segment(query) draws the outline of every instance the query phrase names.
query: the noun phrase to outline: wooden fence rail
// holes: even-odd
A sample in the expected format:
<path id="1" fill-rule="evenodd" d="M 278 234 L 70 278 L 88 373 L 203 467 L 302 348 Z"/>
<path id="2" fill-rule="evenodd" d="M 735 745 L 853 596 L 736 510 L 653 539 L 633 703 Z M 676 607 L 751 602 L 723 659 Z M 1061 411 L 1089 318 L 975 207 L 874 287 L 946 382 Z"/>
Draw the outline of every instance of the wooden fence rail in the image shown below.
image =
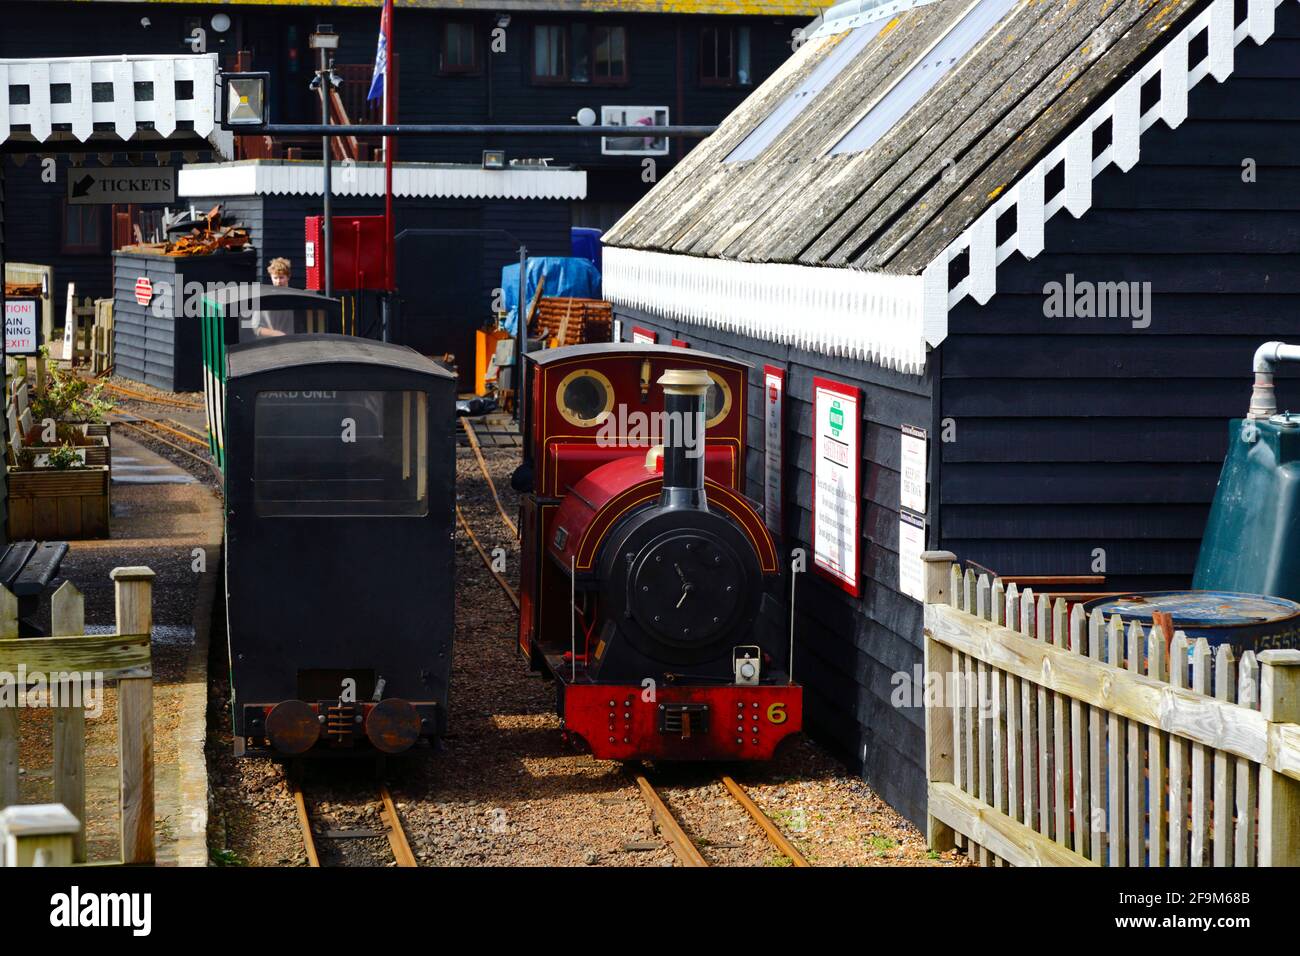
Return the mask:
<path id="1" fill-rule="evenodd" d="M 1209 866 L 1300 865 L 1300 650 L 1271 650 L 1235 659 L 1232 648 L 1173 633 L 1084 612 L 1082 606 L 960 569 L 949 552 L 926 552 L 925 676 L 929 844 L 939 851 L 962 845 L 982 864 L 1109 866 Z"/>
<path id="2" fill-rule="evenodd" d="M 151 593 L 154 574 L 148 567 L 125 567 L 110 572 L 115 586 L 116 631 L 111 634 L 85 635 L 83 596 L 67 581 L 53 594 L 51 612 L 53 637 L 18 638 L 16 597 L 0 585 L 0 691 L 7 691 L 0 699 L 0 810 L 19 803 L 19 741 L 21 708 L 16 695 L 27 694 L 28 684 L 39 679 L 58 696 L 53 716 L 53 762 L 54 800 L 65 807 L 81 824 L 73 842 L 72 858 L 77 862 L 85 862 L 85 708 L 87 683 L 93 681 L 100 693 L 106 681 L 117 681 L 117 716 L 120 844 L 123 863 L 150 863 L 154 861 L 153 700 L 151 652 Z"/>

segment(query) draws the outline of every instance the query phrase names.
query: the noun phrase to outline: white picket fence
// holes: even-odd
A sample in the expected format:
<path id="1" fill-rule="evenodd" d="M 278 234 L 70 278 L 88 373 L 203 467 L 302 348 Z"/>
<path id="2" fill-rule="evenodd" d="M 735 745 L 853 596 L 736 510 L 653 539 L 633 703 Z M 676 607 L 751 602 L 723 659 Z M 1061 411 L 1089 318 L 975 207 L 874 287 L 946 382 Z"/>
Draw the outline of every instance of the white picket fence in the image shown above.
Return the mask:
<path id="1" fill-rule="evenodd" d="M 939 851 L 962 845 L 980 864 L 1150 866 L 1300 865 L 1300 650 L 1271 650 L 1236 658 L 1223 644 L 1213 654 L 1203 637 L 1191 642 L 1181 630 L 1168 639 L 1158 626 L 1148 631 L 1070 604 L 960 569 L 949 552 L 926 552 L 925 669 L 929 844 Z"/>
<path id="2" fill-rule="evenodd" d="M 219 129 L 218 61 L 215 53 L 191 55 L 110 56 L 27 59 L 0 59 L 0 143 L 23 133 L 42 143 L 49 140 L 56 127 L 66 127 L 79 140 L 85 142 L 94 132 L 114 131 L 119 140 L 132 140 L 140 128 L 149 128 L 168 139 L 186 124 L 200 137 L 208 139 L 224 156 L 230 157 L 230 136 Z M 10 91 L 25 90 L 22 103 Z M 179 95 L 178 84 L 188 84 Z"/>

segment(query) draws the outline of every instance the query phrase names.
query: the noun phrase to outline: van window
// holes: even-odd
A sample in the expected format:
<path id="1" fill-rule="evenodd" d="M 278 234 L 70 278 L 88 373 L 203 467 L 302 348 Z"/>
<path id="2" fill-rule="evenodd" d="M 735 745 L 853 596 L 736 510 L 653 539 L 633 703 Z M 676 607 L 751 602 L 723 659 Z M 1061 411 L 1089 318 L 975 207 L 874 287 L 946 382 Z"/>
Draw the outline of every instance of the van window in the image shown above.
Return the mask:
<path id="1" fill-rule="evenodd" d="M 255 438 L 253 471 L 255 511 L 258 516 L 422 516 L 427 514 L 427 396 L 423 391 L 324 390 L 320 391 L 261 391 L 256 396 L 254 427 Z"/>

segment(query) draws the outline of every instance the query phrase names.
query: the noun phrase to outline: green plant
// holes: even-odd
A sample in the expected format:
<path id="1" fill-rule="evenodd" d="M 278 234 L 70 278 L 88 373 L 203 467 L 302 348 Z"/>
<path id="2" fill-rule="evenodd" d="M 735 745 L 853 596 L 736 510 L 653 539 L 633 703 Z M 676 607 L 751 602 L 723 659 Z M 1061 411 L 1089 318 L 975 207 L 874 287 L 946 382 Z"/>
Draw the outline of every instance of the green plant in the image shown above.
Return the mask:
<path id="1" fill-rule="evenodd" d="M 69 443 L 59 445 L 51 450 L 48 457 L 48 467 L 57 470 L 65 470 L 85 467 L 85 463 L 77 453 L 76 449 Z"/>
<path id="2" fill-rule="evenodd" d="M 30 470 L 34 467 L 35 461 L 35 452 L 32 448 L 24 447 L 17 452 L 16 461 L 17 467 L 21 470 Z"/>
<path id="3" fill-rule="evenodd" d="M 866 842 L 872 849 L 880 853 L 896 848 L 898 844 L 892 839 L 882 835 L 875 834 L 866 838 Z"/>
<path id="4" fill-rule="evenodd" d="M 107 413 L 113 409 L 114 404 L 103 396 L 103 384 L 93 386 L 68 368 L 63 368 L 58 363 L 49 360 L 47 347 L 41 347 L 47 364 L 47 379 L 44 393 L 34 395 L 31 400 L 31 410 L 34 419 L 39 422 L 49 418 L 57 422 L 78 421 L 101 423 L 105 421 Z"/>
<path id="5" fill-rule="evenodd" d="M 210 860 L 214 866 L 223 867 L 233 866 L 237 867 L 246 865 L 245 861 L 235 851 L 228 849 L 214 849 L 210 851 Z"/>

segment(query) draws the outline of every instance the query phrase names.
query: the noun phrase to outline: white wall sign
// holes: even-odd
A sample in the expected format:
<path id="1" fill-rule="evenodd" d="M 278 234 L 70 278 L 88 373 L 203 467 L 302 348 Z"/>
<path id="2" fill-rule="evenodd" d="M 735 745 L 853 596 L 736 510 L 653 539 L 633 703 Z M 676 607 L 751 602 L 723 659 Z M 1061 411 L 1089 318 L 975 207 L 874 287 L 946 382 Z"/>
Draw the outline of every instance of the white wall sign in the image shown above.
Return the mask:
<path id="1" fill-rule="evenodd" d="M 34 299 L 7 299 L 5 303 L 5 355 L 19 355 L 36 354 L 38 346 L 37 333 L 41 309 L 39 301 Z"/>
<path id="2" fill-rule="evenodd" d="M 815 377 L 813 384 L 814 437 L 813 567 L 854 596 L 860 596 L 859 552 L 860 422 L 860 393 L 858 388 Z"/>
<path id="3" fill-rule="evenodd" d="M 784 370 L 771 366 L 764 366 L 765 444 L 764 449 L 764 513 L 767 526 L 778 537 L 782 532 L 783 467 L 784 399 Z"/>
<path id="4" fill-rule="evenodd" d="M 667 106 L 601 106 L 601 124 L 609 126 L 645 126 L 647 131 L 646 136 L 624 136 L 602 137 L 602 154 L 607 155 L 666 155 L 670 152 L 667 138 L 653 136 L 651 132 L 652 127 L 669 125 L 670 112 Z"/>
<path id="5" fill-rule="evenodd" d="M 927 434 L 925 430 L 911 425 L 903 424 L 901 428 L 901 460 L 900 505 L 918 514 L 926 515 Z"/>
<path id="6" fill-rule="evenodd" d="M 924 602 L 924 564 L 921 556 L 925 549 L 925 523 L 923 518 L 903 511 L 900 515 L 899 532 L 899 588 L 900 592 L 918 601 Z"/>

